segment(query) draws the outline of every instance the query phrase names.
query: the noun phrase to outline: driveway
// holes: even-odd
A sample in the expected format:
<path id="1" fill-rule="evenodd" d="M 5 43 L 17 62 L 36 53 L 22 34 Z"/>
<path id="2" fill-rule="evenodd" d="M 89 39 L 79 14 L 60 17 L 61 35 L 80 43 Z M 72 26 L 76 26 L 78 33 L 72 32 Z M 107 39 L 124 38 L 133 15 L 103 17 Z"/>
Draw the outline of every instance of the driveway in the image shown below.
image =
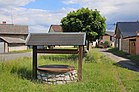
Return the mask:
<path id="1" fill-rule="evenodd" d="M 31 52 L 27 52 L 25 53 L 10 53 L 0 54 L 0 61 L 14 60 L 15 59 L 23 57 L 31 57 L 32 55 L 32 53 Z"/>
<path id="2" fill-rule="evenodd" d="M 100 49 L 99 51 L 106 55 L 108 57 L 112 59 L 115 63 L 120 65 L 125 68 L 127 68 L 131 70 L 139 72 L 139 66 L 138 66 L 129 59 L 128 59 L 121 57 L 115 55 L 107 51 L 107 49 Z"/>

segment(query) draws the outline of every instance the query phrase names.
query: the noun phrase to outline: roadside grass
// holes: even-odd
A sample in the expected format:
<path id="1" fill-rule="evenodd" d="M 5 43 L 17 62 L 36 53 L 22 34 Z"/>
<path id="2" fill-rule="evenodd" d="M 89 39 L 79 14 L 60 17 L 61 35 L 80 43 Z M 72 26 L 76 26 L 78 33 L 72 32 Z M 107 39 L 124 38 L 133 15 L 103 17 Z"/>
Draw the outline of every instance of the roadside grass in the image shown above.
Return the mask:
<path id="1" fill-rule="evenodd" d="M 135 63 L 138 65 L 139 65 L 139 55 L 132 55 L 122 51 L 120 51 L 116 48 L 110 48 L 108 51 L 116 55 L 130 59 Z"/>
<path id="2" fill-rule="evenodd" d="M 33 49 L 29 49 L 27 50 L 23 50 L 13 51 L 8 52 L 10 53 L 20 53 L 31 52 L 32 50 Z"/>
<path id="3" fill-rule="evenodd" d="M 58 85 L 49 85 L 42 83 L 38 81 L 32 81 L 31 78 L 32 61 L 31 58 L 27 58 L 27 57 L 5 62 L 0 62 L 0 92 L 48 92 L 123 92 L 123 89 L 121 85 L 125 86 L 127 92 L 139 92 L 139 87 L 138 89 L 139 83 L 139 73 L 135 72 L 122 68 L 119 66 L 115 66 L 112 61 L 112 60 L 100 53 L 95 49 L 89 52 L 84 59 L 83 66 L 83 78 L 81 82 Z M 66 64 L 75 66 L 76 69 L 77 67 L 77 62 L 78 56 L 76 55 L 42 55 L 38 57 L 38 67 L 39 65 L 48 64 Z M 120 79 L 122 82 L 122 85 L 119 81 Z"/>

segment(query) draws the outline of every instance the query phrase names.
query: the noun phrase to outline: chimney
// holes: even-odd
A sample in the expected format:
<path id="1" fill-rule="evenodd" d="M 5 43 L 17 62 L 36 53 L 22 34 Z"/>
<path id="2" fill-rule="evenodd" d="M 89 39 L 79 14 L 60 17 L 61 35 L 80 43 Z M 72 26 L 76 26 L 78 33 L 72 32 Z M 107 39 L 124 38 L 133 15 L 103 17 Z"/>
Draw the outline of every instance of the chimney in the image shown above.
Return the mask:
<path id="1" fill-rule="evenodd" d="M 6 21 L 2 21 L 2 24 L 6 24 Z"/>

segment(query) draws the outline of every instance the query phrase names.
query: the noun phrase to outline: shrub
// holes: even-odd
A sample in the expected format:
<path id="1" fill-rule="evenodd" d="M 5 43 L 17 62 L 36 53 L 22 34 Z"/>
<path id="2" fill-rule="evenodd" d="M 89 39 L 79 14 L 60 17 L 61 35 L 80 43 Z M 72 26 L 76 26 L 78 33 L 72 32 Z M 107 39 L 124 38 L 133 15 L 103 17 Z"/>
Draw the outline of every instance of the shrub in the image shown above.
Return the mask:
<path id="1" fill-rule="evenodd" d="M 105 41 L 103 45 L 105 46 L 103 47 L 111 47 L 111 45 L 109 41 Z"/>
<path id="2" fill-rule="evenodd" d="M 96 52 L 98 51 L 92 50 L 94 51 L 90 50 L 87 54 L 85 58 L 85 62 L 88 63 L 94 63 L 92 62 L 96 63 L 100 62 L 103 57 L 103 60 L 105 56 L 103 54 Z"/>

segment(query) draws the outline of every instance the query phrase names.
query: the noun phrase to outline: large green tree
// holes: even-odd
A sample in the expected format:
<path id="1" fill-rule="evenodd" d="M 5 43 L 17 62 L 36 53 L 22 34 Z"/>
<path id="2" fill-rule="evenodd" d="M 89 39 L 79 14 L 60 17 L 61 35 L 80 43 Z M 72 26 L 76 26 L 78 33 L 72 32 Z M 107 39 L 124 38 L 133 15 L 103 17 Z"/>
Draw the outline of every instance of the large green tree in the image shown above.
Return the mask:
<path id="1" fill-rule="evenodd" d="M 89 42 L 94 41 L 92 40 L 98 39 L 103 35 L 104 35 L 106 27 L 106 22 L 105 24 L 106 19 L 102 16 L 101 16 L 100 12 L 95 9 L 96 10 L 92 10 L 91 8 L 91 10 L 87 8 L 82 8 L 76 11 L 73 11 L 67 14 L 68 15 L 61 20 L 62 26 L 64 32 L 86 32 L 87 36 L 87 41 L 88 43 L 87 48 L 89 51 Z"/>

